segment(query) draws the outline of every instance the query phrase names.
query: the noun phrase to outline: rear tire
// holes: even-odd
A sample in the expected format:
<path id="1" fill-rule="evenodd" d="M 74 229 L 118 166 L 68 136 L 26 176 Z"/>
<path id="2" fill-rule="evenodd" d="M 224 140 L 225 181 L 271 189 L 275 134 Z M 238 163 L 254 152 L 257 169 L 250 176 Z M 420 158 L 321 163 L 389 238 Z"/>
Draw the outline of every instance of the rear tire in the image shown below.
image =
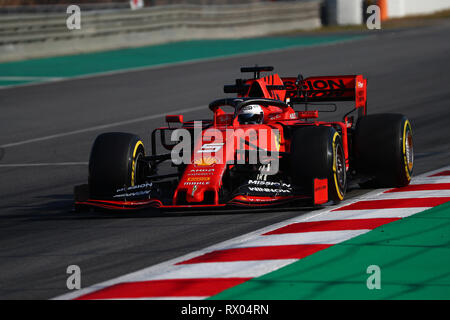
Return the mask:
<path id="1" fill-rule="evenodd" d="M 133 134 L 116 132 L 100 134 L 96 139 L 91 150 L 89 164 L 89 192 L 91 197 L 98 198 L 110 197 L 119 188 L 132 186 L 142 183 L 142 168 L 139 167 L 138 160 L 145 155 L 144 145 L 140 138 Z"/>
<path id="2" fill-rule="evenodd" d="M 345 156 L 340 135 L 334 128 L 322 126 L 305 126 L 294 131 L 291 144 L 291 161 L 290 166 L 294 184 L 303 187 L 308 190 L 313 190 L 313 178 L 328 179 L 328 199 L 338 203 L 344 198 L 347 186 L 347 182 Z"/>
<path id="3" fill-rule="evenodd" d="M 414 157 L 411 125 L 408 119 L 402 114 L 375 114 L 362 117 L 358 121 L 355 129 L 354 140 L 354 152 L 357 171 L 366 175 L 372 176 L 377 187 L 402 187 L 409 184 L 412 177 Z"/>

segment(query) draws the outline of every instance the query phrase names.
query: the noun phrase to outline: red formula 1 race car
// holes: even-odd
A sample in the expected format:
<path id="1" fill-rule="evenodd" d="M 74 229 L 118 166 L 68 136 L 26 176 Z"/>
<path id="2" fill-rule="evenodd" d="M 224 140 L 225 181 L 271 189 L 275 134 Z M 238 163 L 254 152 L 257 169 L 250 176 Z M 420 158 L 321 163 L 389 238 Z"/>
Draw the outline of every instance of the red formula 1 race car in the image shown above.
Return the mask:
<path id="1" fill-rule="evenodd" d="M 402 114 L 381 114 L 367 115 L 367 80 L 361 75 L 304 77 L 280 77 L 277 73 L 261 77 L 261 72 L 271 72 L 273 67 L 243 67 L 240 71 L 253 73 L 252 79 L 237 79 L 235 84 L 224 86 L 225 93 L 234 93 L 236 97 L 221 99 L 211 102 L 209 107 L 213 114 L 210 120 L 184 122 L 182 115 L 166 115 L 167 126 L 152 130 L 150 150 L 146 150 L 141 139 L 134 134 L 113 132 L 99 135 L 94 142 L 90 155 L 88 184 L 75 187 L 75 203 L 77 208 L 90 207 L 127 210 L 148 207 L 172 208 L 177 207 L 263 206 L 287 204 L 306 205 L 319 205 L 343 201 L 349 179 L 365 179 L 380 187 L 396 187 L 409 185 L 413 168 L 413 149 L 411 124 Z M 337 111 L 342 101 L 355 102 L 341 121 L 318 121 L 319 111 Z M 158 153 L 161 148 L 166 152 Z"/>

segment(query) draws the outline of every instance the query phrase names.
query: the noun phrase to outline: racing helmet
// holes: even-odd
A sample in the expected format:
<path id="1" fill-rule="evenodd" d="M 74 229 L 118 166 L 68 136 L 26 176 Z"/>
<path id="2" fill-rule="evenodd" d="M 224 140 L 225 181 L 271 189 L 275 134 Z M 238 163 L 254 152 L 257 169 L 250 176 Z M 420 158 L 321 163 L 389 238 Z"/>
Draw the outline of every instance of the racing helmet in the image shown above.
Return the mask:
<path id="1" fill-rule="evenodd" d="M 264 114 L 263 110 L 261 106 L 256 104 L 252 104 L 254 105 L 249 105 L 242 108 L 240 110 L 238 113 L 238 122 L 241 124 L 262 124 L 264 119 Z"/>

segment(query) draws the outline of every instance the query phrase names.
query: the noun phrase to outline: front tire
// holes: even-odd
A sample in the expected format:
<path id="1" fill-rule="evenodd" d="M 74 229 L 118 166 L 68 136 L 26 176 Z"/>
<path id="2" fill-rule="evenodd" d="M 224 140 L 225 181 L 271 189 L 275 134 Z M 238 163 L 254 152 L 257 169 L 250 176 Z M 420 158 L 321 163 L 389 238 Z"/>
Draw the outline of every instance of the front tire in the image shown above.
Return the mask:
<path id="1" fill-rule="evenodd" d="M 139 161 L 140 158 L 145 156 L 144 146 L 142 140 L 137 136 L 133 134 L 116 132 L 100 134 L 96 139 L 91 150 L 89 164 L 89 192 L 91 197 L 98 198 L 110 197 L 119 188 L 133 186 L 142 182 L 142 175 L 143 169 Z"/>
<path id="2" fill-rule="evenodd" d="M 354 142 L 354 151 L 357 170 L 361 173 L 371 176 L 377 187 L 403 187 L 410 183 L 413 170 L 414 156 L 411 124 L 407 118 L 401 114 L 375 114 L 362 117 L 358 121 L 355 129 Z"/>
<path id="3" fill-rule="evenodd" d="M 323 179 L 327 177 L 328 183 L 328 199 L 338 204 L 344 198 L 347 186 L 346 161 L 341 139 L 340 135 L 334 128 L 322 126 L 305 126 L 294 131 L 291 143 L 291 160 L 290 167 L 294 184 L 303 187 L 308 190 L 312 190 L 313 180 L 315 178 Z"/>

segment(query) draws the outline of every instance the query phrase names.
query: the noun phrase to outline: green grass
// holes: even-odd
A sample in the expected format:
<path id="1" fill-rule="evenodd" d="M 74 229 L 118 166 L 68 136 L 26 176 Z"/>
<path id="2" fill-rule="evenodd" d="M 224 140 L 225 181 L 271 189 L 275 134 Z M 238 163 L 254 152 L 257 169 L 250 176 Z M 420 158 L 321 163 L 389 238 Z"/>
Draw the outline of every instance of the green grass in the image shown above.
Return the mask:
<path id="1" fill-rule="evenodd" d="M 382 226 L 363 235 L 331 247 L 278 270 L 225 291 L 211 298 L 213 299 L 292 299 L 296 300 L 307 299 L 444 299 L 450 299 L 450 201 L 440 206 L 392 223 Z M 381 271 L 381 289 L 369 290 L 366 284 L 369 275 L 366 271 L 369 265 L 378 265 Z"/>

